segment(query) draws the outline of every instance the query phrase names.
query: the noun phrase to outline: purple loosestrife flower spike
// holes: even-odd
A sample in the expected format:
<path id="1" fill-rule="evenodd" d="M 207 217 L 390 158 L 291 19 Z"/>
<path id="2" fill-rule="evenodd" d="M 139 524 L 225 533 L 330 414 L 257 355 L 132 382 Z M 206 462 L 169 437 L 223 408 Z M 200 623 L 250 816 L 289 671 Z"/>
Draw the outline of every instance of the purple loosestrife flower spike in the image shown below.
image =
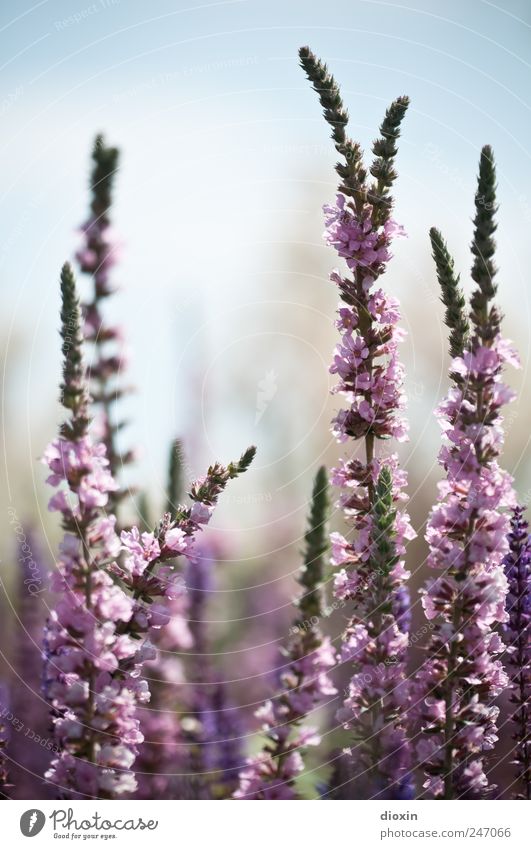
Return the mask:
<path id="1" fill-rule="evenodd" d="M 376 182 L 368 187 L 360 146 L 348 138 L 346 132 L 348 118 L 337 84 L 325 66 L 306 47 L 300 50 L 301 63 L 319 96 L 338 151 L 345 161 L 335 166 L 341 180 L 335 204 L 324 206 L 326 227 L 325 239 L 346 262 L 350 274 L 345 276 L 338 271 L 332 272 L 331 279 L 337 286 L 342 303 L 339 307 L 337 325 L 341 336 L 330 371 L 338 375 L 339 381 L 334 391 L 344 396 L 347 405 L 338 412 L 332 423 L 332 431 L 340 443 L 364 441 L 365 463 L 360 459 L 344 460 L 332 473 L 332 481 L 341 491 L 339 505 L 354 531 L 348 541 L 338 533 L 332 534 L 332 564 L 340 568 L 335 579 L 335 594 L 338 599 L 352 601 L 353 614 L 345 636 L 342 657 L 352 653 L 353 632 L 367 618 L 366 640 L 377 639 L 371 608 L 367 606 L 373 584 L 374 520 L 375 488 L 384 464 L 391 471 L 393 505 L 405 500 L 406 473 L 399 469 L 396 455 L 386 454 L 376 446 L 392 437 L 400 441 L 407 439 L 407 425 L 402 415 L 405 404 L 403 389 L 403 367 L 398 358 L 398 346 L 406 334 L 398 326 L 400 315 L 399 302 L 377 287 L 377 280 L 384 272 L 391 255 L 391 238 L 404 232 L 390 217 L 393 202 L 390 191 L 396 177 L 394 161 L 400 126 L 409 102 L 406 97 L 397 98 L 387 112 L 373 147 L 375 158 L 370 171 Z M 414 537 L 407 512 L 397 511 L 394 523 L 394 543 L 397 555 L 390 584 L 400 628 L 394 619 L 389 634 L 408 625 L 401 606 L 407 598 L 403 587 L 408 575 L 404 569 L 405 541 Z M 395 720 L 397 738 L 404 738 L 403 715 L 406 703 L 405 665 L 400 661 L 394 677 L 402 699 L 402 710 Z M 354 670 L 353 685 L 345 709 L 348 716 L 363 714 L 362 703 L 355 707 L 358 673 Z M 376 777 L 378 764 L 373 764 L 368 776 L 366 791 L 369 795 L 386 793 L 383 773 L 371 787 L 370 776 Z M 386 774 L 396 792 L 400 793 L 401 778 L 390 770 Z M 394 716 L 395 696 L 390 696 L 389 711 L 383 706 L 387 716 Z M 402 750 L 397 769 L 404 771 L 407 758 Z M 371 642 L 365 655 L 375 657 L 378 653 Z M 393 729 L 388 729 L 387 740 L 392 745 Z"/>
<path id="2" fill-rule="evenodd" d="M 9 733 L 7 723 L 5 718 L 9 710 L 9 702 L 6 685 L 0 683 L 0 796 L 7 798 L 11 798 L 4 795 L 12 786 L 9 779 L 8 765 L 8 761 L 6 757 L 6 752 L 9 740 Z"/>
<path id="3" fill-rule="evenodd" d="M 325 119 L 332 129 L 332 136 L 336 150 L 344 160 L 336 163 L 336 171 L 341 181 L 339 189 L 345 196 L 350 197 L 362 203 L 367 193 L 366 180 L 367 174 L 363 166 L 361 149 L 359 144 L 348 137 L 346 131 L 349 118 L 348 113 L 343 103 L 339 87 L 337 83 L 325 64 L 318 59 L 308 46 L 300 47 L 299 56 L 301 65 L 319 98 Z"/>
<path id="4" fill-rule="evenodd" d="M 168 605 L 174 596 L 182 594 L 182 578 L 175 570 L 173 563 L 179 556 L 194 557 L 196 553 L 195 544 L 197 535 L 209 521 L 219 498 L 229 481 L 237 477 L 248 469 L 256 453 L 255 447 L 251 445 L 237 461 L 226 466 L 216 463 L 209 467 L 205 476 L 192 483 L 189 496 L 193 503 L 191 507 L 179 505 L 173 517 L 166 512 L 153 533 L 140 533 L 136 527 L 121 534 L 124 555 L 123 562 L 110 564 L 109 570 L 120 583 L 130 591 L 134 604 L 133 617 L 120 628 L 138 639 L 146 636 L 151 627 L 161 628 L 169 621 Z"/>
<path id="5" fill-rule="evenodd" d="M 497 459 L 503 446 L 501 408 L 515 396 L 501 380 L 504 364 L 518 365 L 518 359 L 510 344 L 499 335 L 499 311 L 491 303 L 496 290 L 493 281 L 495 179 L 490 148 L 482 149 L 476 201 L 473 278 L 477 286 L 472 295 L 470 317 L 471 335 L 461 356 L 454 357 L 449 368 L 453 384 L 437 413 L 446 438 L 438 458 L 447 478 L 439 485 L 439 502 L 431 511 L 426 536 L 430 550 L 427 563 L 439 573 L 427 583 L 422 603 L 433 628 L 426 661 L 419 677 L 423 734 L 417 748 L 417 760 L 424 766 L 426 792 L 433 796 L 448 798 L 478 798 L 491 792 L 484 767 L 484 753 L 493 748 L 497 736 L 495 699 L 507 685 L 507 677 L 498 656 L 503 648 L 496 625 L 505 620 L 506 580 L 501 563 L 507 549 L 508 521 L 502 510 L 515 505 L 511 477 L 499 468 Z"/>
<path id="6" fill-rule="evenodd" d="M 125 356 L 121 346 L 123 334 L 121 328 L 112 326 L 106 322 L 103 312 L 103 303 L 115 291 L 110 282 L 110 273 L 118 258 L 119 245 L 112 231 L 110 216 L 114 180 L 118 169 L 119 149 L 106 145 L 102 135 L 98 135 L 95 140 L 92 153 L 93 167 L 90 180 L 91 198 L 89 219 L 81 226 L 82 243 L 76 254 L 77 261 L 82 272 L 90 276 L 93 286 L 90 299 L 84 302 L 82 307 L 84 337 L 93 345 L 93 356 L 89 371 L 91 396 L 96 409 L 111 473 L 116 480 L 123 467 L 132 461 L 134 452 L 120 452 L 118 445 L 118 435 L 126 423 L 117 420 L 114 411 L 115 403 L 131 389 L 119 384 L 119 380 L 125 364 Z M 119 504 L 128 493 L 124 490 L 117 488 L 108 496 L 108 511 L 116 514 Z"/>
<path id="7" fill-rule="evenodd" d="M 265 703 L 255 714 L 261 720 L 266 742 L 261 752 L 249 760 L 240 774 L 239 786 L 233 796 L 238 799 L 299 799 L 295 778 L 304 770 L 303 753 L 306 747 L 318 745 L 321 740 L 316 730 L 303 724 L 309 714 L 337 692 L 327 674 L 335 664 L 334 653 L 329 638 L 323 637 L 318 623 L 323 614 L 322 599 L 323 561 L 327 547 L 325 526 L 328 506 L 326 469 L 321 468 L 317 474 L 314 484 L 309 526 L 305 538 L 306 543 L 304 562 L 299 579 L 303 591 L 297 602 L 299 614 L 291 631 L 280 676 L 281 693 Z"/>
<path id="8" fill-rule="evenodd" d="M 123 559 L 110 565 L 109 570 L 120 584 L 128 590 L 133 602 L 132 618 L 120 626 L 120 633 L 128 635 L 145 645 L 143 661 L 153 662 L 155 654 L 145 642 L 149 636 L 165 651 L 175 651 L 176 646 L 190 648 L 193 639 L 182 619 L 191 601 L 184 597 L 185 587 L 182 576 L 175 569 L 175 560 L 182 555 L 194 560 L 202 550 L 196 548 L 196 536 L 208 523 L 219 497 L 230 480 L 245 472 L 253 460 L 256 450 L 252 445 L 238 461 L 229 463 L 226 467 L 218 463 L 210 466 L 205 476 L 193 483 L 189 494 L 192 501 L 192 507 L 180 505 L 173 509 L 173 517 L 166 512 L 153 533 L 149 532 L 140 533 L 137 528 L 122 532 Z M 189 789 L 184 779 L 179 783 L 178 768 L 182 768 L 184 760 L 182 756 L 185 735 L 177 718 L 173 719 L 167 708 L 167 697 L 156 687 L 153 711 L 142 710 L 142 721 L 149 745 L 142 753 L 138 766 L 140 775 L 140 798 L 151 798 L 157 788 L 169 798 L 191 793 L 193 799 L 198 791 L 193 781 Z M 158 671 L 163 681 L 176 675 L 177 665 L 171 657 L 164 656 L 148 666 L 156 677 Z M 160 744 L 166 731 L 170 742 L 164 757 L 160 753 Z M 165 755 L 174 752 L 176 756 L 170 765 Z M 161 701 L 164 714 L 157 713 Z M 150 776 L 158 772 L 156 778 L 151 782 Z M 133 663 L 131 675 L 136 671 Z M 205 712 L 205 722 L 210 718 Z"/>
<path id="9" fill-rule="evenodd" d="M 504 633 L 507 650 L 505 660 L 509 675 L 511 692 L 510 700 L 514 707 L 512 718 L 514 730 L 514 760 L 517 770 L 516 775 L 518 782 L 516 798 L 531 800 L 531 541 L 528 529 L 528 522 L 523 518 L 523 507 L 516 507 L 511 520 L 511 530 L 508 536 L 509 551 L 503 562 L 508 584 L 508 592 L 506 604 L 508 619 L 505 625 Z"/>
<path id="10" fill-rule="evenodd" d="M 67 484 L 52 497 L 49 508 L 61 512 L 65 533 L 56 570 L 52 576 L 52 588 L 60 597 L 47 622 L 44 643 L 46 659 L 44 677 L 45 694 L 52 708 L 54 739 L 59 752 L 44 777 L 66 797 L 86 796 L 113 798 L 132 791 L 136 785 L 130 769 L 142 738 L 135 713 L 137 699 L 147 698 L 149 694 L 140 676 L 138 663 L 134 684 L 122 677 L 121 667 L 138 655 L 138 644 L 133 640 L 119 634 L 119 625 L 128 621 L 133 613 L 132 600 L 115 584 L 103 566 L 119 553 L 120 545 L 114 531 L 115 518 L 102 513 L 116 485 L 109 471 L 103 445 L 94 444 L 88 432 L 88 398 L 82 348 L 81 317 L 72 270 L 67 263 L 61 273 L 63 354 L 64 358 L 62 400 L 71 417 L 61 427 L 61 435 L 46 449 L 44 460 L 51 472 L 47 482 L 54 486 Z"/>

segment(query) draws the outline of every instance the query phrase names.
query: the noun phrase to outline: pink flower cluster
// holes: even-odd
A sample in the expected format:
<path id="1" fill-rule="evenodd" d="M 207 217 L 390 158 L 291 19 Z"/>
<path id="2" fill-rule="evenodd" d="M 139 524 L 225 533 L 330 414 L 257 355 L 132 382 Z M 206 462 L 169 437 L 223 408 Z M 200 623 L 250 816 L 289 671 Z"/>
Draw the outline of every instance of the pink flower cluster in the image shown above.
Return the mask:
<path id="1" fill-rule="evenodd" d="M 439 485 L 439 501 L 430 514 L 426 537 L 430 547 L 428 564 L 441 574 L 429 582 L 423 595 L 423 604 L 427 617 L 434 625 L 428 660 L 422 670 L 423 734 L 417 749 L 418 758 L 423 763 L 427 777 L 424 786 L 431 795 L 449 798 L 482 796 L 491 789 L 484 767 L 483 756 L 497 740 L 496 724 L 499 708 L 493 703 L 508 682 L 499 655 L 504 648 L 496 628 L 506 619 L 505 602 L 507 583 L 502 564 L 507 548 L 508 518 L 500 511 L 515 504 L 511 477 L 500 469 L 497 460 L 503 441 L 500 412 L 503 405 L 513 399 L 513 394 L 501 380 L 504 364 L 518 365 L 518 359 L 510 345 L 497 335 L 488 347 L 475 340 L 471 349 L 452 361 L 451 372 L 456 382 L 439 408 L 438 414 L 446 441 L 440 452 L 439 461 L 446 473 L 446 480 Z"/>
<path id="2" fill-rule="evenodd" d="M 329 670 L 335 665 L 335 654 L 328 638 L 323 638 L 319 645 L 309 651 L 303 634 L 296 634 L 287 649 L 292 662 L 279 675 L 282 695 L 267 701 L 255 714 L 260 721 L 267 740 L 267 746 L 256 756 L 248 760 L 245 769 L 241 771 L 239 787 L 233 796 L 238 799 L 298 799 L 295 780 L 305 767 L 301 752 L 305 747 L 319 745 L 320 737 L 315 728 L 298 725 L 328 697 L 332 697 L 337 692 L 328 675 Z"/>

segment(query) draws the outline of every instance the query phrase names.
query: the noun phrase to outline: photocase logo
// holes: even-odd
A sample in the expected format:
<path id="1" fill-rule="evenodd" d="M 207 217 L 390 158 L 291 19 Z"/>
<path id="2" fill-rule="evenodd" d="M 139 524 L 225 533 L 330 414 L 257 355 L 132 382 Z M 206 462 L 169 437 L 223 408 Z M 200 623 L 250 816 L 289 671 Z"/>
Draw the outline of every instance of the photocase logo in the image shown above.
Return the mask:
<path id="1" fill-rule="evenodd" d="M 30 809 L 22 814 L 20 821 L 20 829 L 23 835 L 27 837 L 32 837 L 37 835 L 41 831 L 45 824 L 46 820 L 45 814 L 41 811 L 37 809 Z"/>

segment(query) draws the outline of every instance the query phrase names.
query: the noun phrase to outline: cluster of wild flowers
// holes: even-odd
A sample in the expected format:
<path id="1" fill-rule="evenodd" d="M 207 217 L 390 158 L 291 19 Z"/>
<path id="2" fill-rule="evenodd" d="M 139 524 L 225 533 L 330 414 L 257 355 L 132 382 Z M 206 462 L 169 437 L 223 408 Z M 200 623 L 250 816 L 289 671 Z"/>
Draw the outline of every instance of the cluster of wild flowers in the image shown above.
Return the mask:
<path id="1" fill-rule="evenodd" d="M 503 407 L 514 398 L 502 375 L 507 365 L 518 366 L 518 356 L 501 332 L 494 279 L 495 175 L 491 149 L 482 149 L 475 207 L 472 278 L 475 285 L 468 307 L 446 245 L 437 230 L 429 232 L 449 330 L 451 388 L 436 413 L 444 435 L 438 461 L 445 474 L 427 524 L 428 566 L 432 571 L 421 595 L 429 636 L 420 668 L 412 674 L 409 662 L 411 615 L 406 546 L 415 536 L 406 508 L 407 477 L 392 443 L 407 440 L 400 305 L 379 284 L 390 260 L 393 239 L 404 232 L 392 217 L 397 142 L 409 99 L 397 98 L 386 112 L 367 172 L 359 145 L 347 135 L 348 114 L 333 76 L 308 48 L 300 49 L 301 64 L 319 96 L 340 160 L 335 168 L 340 179 L 335 204 L 325 206 L 325 239 L 348 269 L 330 274 L 341 298 L 336 323 L 340 336 L 329 371 L 338 377 L 334 392 L 343 404 L 332 420 L 332 433 L 346 453 L 330 474 L 344 530 L 328 533 L 328 474 L 322 467 L 315 478 L 292 629 L 281 648 L 267 699 L 261 690 L 253 726 L 225 680 L 209 610 L 224 543 L 202 535 L 227 484 L 247 470 L 256 450 L 250 447 L 236 463 L 211 465 L 205 476 L 191 484 L 187 506 L 180 503 L 180 442 L 172 444 L 166 511 L 153 527 L 145 519 L 150 507 L 142 497 L 142 518 L 124 521 L 120 469 L 134 454 L 120 452 L 115 403 L 127 390 L 120 384 L 122 329 L 107 325 L 102 306 L 113 290 L 110 273 L 118 256 L 109 213 L 119 153 L 97 137 L 93 152 L 92 201 L 76 260 L 93 287 L 81 306 L 73 270 L 67 263 L 61 272 L 63 379 L 60 398 L 67 417 L 43 455 L 53 493 L 48 509 L 59 514 L 64 534 L 49 584 L 52 600 L 45 623 L 27 586 L 41 582 L 42 563 L 21 558 L 19 621 L 26 636 L 14 647 L 16 675 L 33 688 L 44 664 L 42 696 L 50 710 L 49 741 L 37 699 L 27 703 L 15 681 L 14 696 L 0 683 L 0 793 L 15 798 L 52 794 L 65 798 L 122 798 L 294 800 L 304 798 L 302 774 L 316 771 L 321 798 L 479 798 L 494 795 L 489 757 L 498 738 L 502 695 L 508 693 L 516 798 L 531 798 L 530 700 L 531 696 L 531 540 L 522 507 L 516 507 L 512 479 L 498 464 L 503 445 Z M 322 626 L 329 613 L 323 596 L 328 554 L 333 573 L 334 609 L 343 608 L 347 622 L 336 648 Z M 251 730 L 260 736 L 260 750 L 250 757 L 243 743 Z M 326 752 L 325 736 L 332 731 L 341 748 Z M 42 657 L 34 651 L 43 630 Z M 86 366 L 86 343 L 93 360 Z"/>

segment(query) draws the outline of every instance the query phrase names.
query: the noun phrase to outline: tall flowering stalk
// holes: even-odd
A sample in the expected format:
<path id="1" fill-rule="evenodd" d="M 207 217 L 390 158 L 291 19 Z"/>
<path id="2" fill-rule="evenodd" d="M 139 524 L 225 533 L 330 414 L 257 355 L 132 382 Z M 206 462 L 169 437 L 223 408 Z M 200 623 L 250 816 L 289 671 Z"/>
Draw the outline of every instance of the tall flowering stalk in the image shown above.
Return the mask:
<path id="1" fill-rule="evenodd" d="M 150 677 L 151 698 L 149 705 L 141 709 L 141 728 L 144 738 L 135 767 L 138 786 L 137 799 L 164 799 L 179 798 L 183 791 L 180 774 L 185 774 L 187 767 L 186 751 L 180 711 L 183 707 L 183 692 L 185 688 L 185 672 L 180 655 L 192 647 L 193 641 L 188 622 L 189 598 L 185 588 L 184 579 L 179 575 L 176 579 L 176 584 L 182 584 L 183 593 L 174 593 L 168 604 L 169 623 L 154 633 L 154 642 L 157 649 L 157 656 L 146 664 L 146 670 Z M 181 453 L 181 442 L 175 439 L 171 446 L 169 456 L 166 512 L 172 516 L 178 509 L 182 498 Z"/>
<path id="2" fill-rule="evenodd" d="M 146 673 L 149 677 L 149 684 L 151 695 L 150 703 L 140 709 L 141 728 L 144 738 L 135 766 L 138 788 L 137 799 L 164 799 L 179 798 L 182 793 L 182 774 L 186 773 L 187 765 L 185 742 L 179 709 L 182 709 L 183 693 L 185 686 L 183 661 L 181 655 L 192 647 L 192 639 L 187 620 L 189 600 L 183 584 L 183 592 L 179 595 L 175 594 L 168 606 L 169 623 L 153 634 L 157 657 L 146 663 Z"/>
<path id="3" fill-rule="evenodd" d="M 296 778 L 304 769 L 303 751 L 307 746 L 320 744 L 320 738 L 316 730 L 303 724 L 310 713 L 328 698 L 337 693 L 328 675 L 329 670 L 336 664 L 330 640 L 322 635 L 319 625 L 323 612 L 322 586 L 324 558 L 327 547 L 325 527 L 328 501 L 326 471 L 322 467 L 315 478 L 308 531 L 305 536 L 306 546 L 303 566 L 299 579 L 303 590 L 297 602 L 299 613 L 285 651 L 285 659 L 280 676 L 281 692 L 262 706 L 255 714 L 261 720 L 266 742 L 261 752 L 249 760 L 240 774 L 239 786 L 233 796 L 238 799 L 298 799 Z"/>
<path id="4" fill-rule="evenodd" d="M 117 439 L 125 423 L 116 419 L 114 408 L 117 401 L 130 390 L 118 381 L 125 364 L 122 328 L 107 323 L 104 313 L 104 303 L 115 291 L 110 278 L 112 269 L 117 262 L 120 246 L 113 232 L 110 217 L 113 184 L 118 169 L 119 153 L 117 148 L 106 145 L 102 135 L 98 135 L 95 140 L 92 153 L 93 166 L 90 180 L 91 200 L 89 217 L 81 227 L 82 242 L 76 254 L 76 259 L 82 272 L 90 276 L 92 283 L 92 294 L 82 305 L 84 337 L 93 347 L 93 354 L 89 369 L 90 391 L 98 416 L 98 423 L 101 428 L 101 438 L 105 448 L 111 474 L 116 480 L 123 467 L 133 460 L 133 451 L 120 452 Z M 116 514 L 119 503 L 126 496 L 126 491 L 117 487 L 108 495 L 108 511 Z"/>
<path id="5" fill-rule="evenodd" d="M 523 515 L 523 508 L 516 506 L 511 521 L 511 529 L 508 537 L 509 551 L 503 562 L 508 584 L 508 592 L 506 605 L 508 617 L 504 630 L 507 653 L 505 660 L 509 675 L 511 692 L 510 700 L 514 707 L 512 718 L 515 745 L 514 752 L 514 762 L 516 766 L 517 791 L 516 796 L 521 799 L 531 799 L 531 540 L 529 534 L 528 524 Z"/>
<path id="6" fill-rule="evenodd" d="M 420 680 L 422 698 L 422 736 L 416 752 L 426 774 L 425 788 L 430 795 L 448 799 L 481 797 L 491 791 L 485 770 L 484 753 L 492 749 L 497 738 L 496 722 L 499 710 L 493 703 L 508 681 L 498 656 L 503 648 L 496 626 L 505 620 L 506 579 L 500 564 L 507 550 L 508 520 L 502 511 L 515 503 L 511 477 L 500 469 L 497 459 L 503 446 L 501 409 L 514 395 L 501 380 L 504 364 L 518 365 L 516 354 L 500 334 L 500 315 L 493 301 L 496 293 L 493 236 L 496 226 L 495 172 L 491 148 L 484 147 L 481 156 L 475 206 L 472 279 L 475 283 L 469 318 L 464 314 L 464 302 L 448 251 L 437 231 L 432 231 L 431 238 L 451 334 L 451 374 L 453 385 L 437 412 L 445 438 L 438 460 L 447 477 L 439 486 L 439 501 L 430 514 L 426 536 L 430 549 L 427 564 L 440 574 L 429 581 L 423 596 L 423 607 L 434 628 Z"/>
<path id="7" fill-rule="evenodd" d="M 397 559 L 388 578 L 392 603 L 384 621 L 373 591 L 379 580 L 372 557 L 377 541 L 375 523 L 376 486 L 385 465 L 391 476 L 391 498 L 394 505 L 405 499 L 406 474 L 399 469 L 396 455 L 387 454 L 376 447 L 391 437 L 403 442 L 408 436 L 404 417 L 403 368 L 398 358 L 398 346 L 405 334 L 398 324 L 400 318 L 399 303 L 376 285 L 391 256 L 391 238 L 404 232 L 391 217 L 393 201 L 390 193 L 396 174 L 394 163 L 401 123 L 409 104 L 408 97 L 399 97 L 388 109 L 373 148 L 374 159 L 368 175 L 364 167 L 360 145 L 347 136 L 348 114 L 342 101 L 338 85 L 328 70 L 306 46 L 300 50 L 301 64 L 319 97 L 341 161 L 335 167 L 341 181 L 335 204 L 324 206 L 326 226 L 325 239 L 346 262 L 350 273 L 346 276 L 335 270 L 330 279 L 338 286 L 341 302 L 336 323 L 341 336 L 330 371 L 340 378 L 335 390 L 347 400 L 332 422 L 332 430 L 339 443 L 364 444 L 365 459 L 345 459 L 332 475 L 332 481 L 341 491 L 339 505 L 353 529 L 348 541 L 339 534 L 332 534 L 332 564 L 341 567 L 335 578 L 335 597 L 352 602 L 352 617 L 345 635 L 340 657 L 354 666 L 348 697 L 339 717 L 352 730 L 356 745 L 351 752 L 363 766 L 361 778 L 368 795 L 401 795 L 408 769 L 404 709 L 406 703 L 405 668 L 407 638 L 402 629 L 408 624 L 403 608 L 409 606 L 403 558 L 406 540 L 415 537 L 405 511 L 396 511 L 393 533 Z M 394 688 L 379 687 L 380 639 L 387 639 L 392 648 Z M 378 723 L 367 737 L 367 704 L 387 717 L 385 727 Z M 359 691 L 361 669 L 371 682 Z M 380 740 L 377 748 L 370 739 L 376 735 Z"/>

